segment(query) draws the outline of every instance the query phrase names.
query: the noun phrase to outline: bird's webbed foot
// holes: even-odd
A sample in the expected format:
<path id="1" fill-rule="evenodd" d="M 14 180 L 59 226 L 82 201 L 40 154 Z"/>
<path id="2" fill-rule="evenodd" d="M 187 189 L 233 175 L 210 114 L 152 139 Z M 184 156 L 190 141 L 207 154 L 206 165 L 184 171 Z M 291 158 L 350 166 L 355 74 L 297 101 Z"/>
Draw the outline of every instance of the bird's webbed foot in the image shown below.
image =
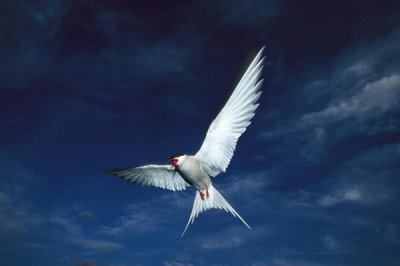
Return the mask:
<path id="1" fill-rule="evenodd" d="M 209 192 L 208 187 L 206 184 L 205 192 L 204 192 L 198 188 L 199 189 L 197 189 L 199 193 L 202 200 L 204 200 L 205 195 L 208 199 L 209 195 Z"/>
<path id="2" fill-rule="evenodd" d="M 198 191 L 202 200 L 204 200 L 204 194 L 199 188 Z"/>

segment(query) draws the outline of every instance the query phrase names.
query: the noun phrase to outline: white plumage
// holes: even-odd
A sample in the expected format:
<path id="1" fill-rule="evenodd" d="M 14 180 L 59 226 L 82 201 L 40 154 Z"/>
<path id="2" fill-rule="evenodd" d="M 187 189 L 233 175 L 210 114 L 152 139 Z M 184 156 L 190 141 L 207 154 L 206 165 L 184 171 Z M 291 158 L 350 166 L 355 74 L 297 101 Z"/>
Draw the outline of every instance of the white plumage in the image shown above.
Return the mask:
<path id="1" fill-rule="evenodd" d="M 173 166 L 169 165 L 145 165 L 147 166 L 135 167 L 131 168 L 113 169 L 107 169 L 108 172 L 114 175 L 121 177 L 126 180 L 130 182 L 137 183 L 143 185 L 149 185 L 157 187 L 174 191 L 178 191 L 185 190 L 189 185 L 180 175 Z"/>
<path id="2" fill-rule="evenodd" d="M 224 210 L 231 213 L 234 217 L 238 217 L 250 230 L 251 228 L 238 213 L 234 209 L 223 197 L 212 185 L 210 185 L 209 192 L 209 197 L 202 200 L 199 193 L 196 193 L 194 202 L 190 216 L 186 226 L 181 236 L 184 235 L 189 225 L 193 223 L 194 220 L 200 213 L 209 209 L 219 209 Z"/>
<path id="3" fill-rule="evenodd" d="M 263 50 L 261 49 L 248 68 L 229 99 L 214 121 L 210 125 L 205 139 L 200 149 L 196 154 L 195 157 L 202 162 L 205 170 L 211 176 L 215 176 L 225 171 L 229 164 L 234 152 L 238 139 L 250 124 L 250 120 L 254 116 L 254 112 L 258 106 L 256 103 L 261 94 L 260 88 L 263 80 L 258 81 L 262 70 L 262 64 L 264 59 L 260 60 Z"/>
<path id="4" fill-rule="evenodd" d="M 238 217 L 250 230 L 250 227 L 244 220 L 222 196 L 213 186 L 210 177 L 226 171 L 235 150 L 238 139 L 245 131 L 258 106 L 257 101 L 261 94 L 260 88 L 263 80 L 260 77 L 263 66 L 262 65 L 264 60 L 261 56 L 264 48 L 262 48 L 249 66 L 227 102 L 218 115 L 211 124 L 209 128 L 204 141 L 199 151 L 193 156 L 182 154 L 178 154 L 171 157 L 171 165 L 149 165 L 138 167 L 106 170 L 108 172 L 132 182 L 144 185 L 150 185 L 179 192 L 189 186 L 194 185 L 198 191 L 195 196 L 193 207 L 187 224 L 182 235 L 183 236 L 188 227 L 201 212 L 212 208 L 221 209 L 230 212 L 233 216 Z"/>

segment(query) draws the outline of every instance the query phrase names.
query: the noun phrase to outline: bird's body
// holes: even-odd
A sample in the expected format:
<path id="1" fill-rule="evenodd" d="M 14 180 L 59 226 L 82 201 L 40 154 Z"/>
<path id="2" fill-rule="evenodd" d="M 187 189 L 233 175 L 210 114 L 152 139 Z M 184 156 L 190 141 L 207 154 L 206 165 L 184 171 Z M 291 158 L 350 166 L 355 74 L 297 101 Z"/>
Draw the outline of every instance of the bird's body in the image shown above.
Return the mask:
<path id="1" fill-rule="evenodd" d="M 183 155 L 178 164 L 176 165 L 177 171 L 179 171 L 181 175 L 192 183 L 196 188 L 204 193 L 206 193 L 206 188 L 211 186 L 211 180 L 209 176 L 203 169 L 200 162 L 193 156 L 187 155 Z"/>
<path id="2" fill-rule="evenodd" d="M 171 165 L 148 165 L 136 167 L 112 169 L 106 171 L 131 182 L 138 183 L 144 185 L 150 185 L 175 191 L 181 191 L 192 185 L 196 187 L 199 192 L 195 194 L 195 198 L 191 214 L 182 236 L 188 227 L 200 213 L 206 210 L 214 208 L 229 211 L 233 216 L 238 217 L 250 230 L 250 227 L 243 219 L 213 186 L 211 178 L 225 171 L 229 164 L 235 150 L 238 139 L 245 131 L 258 106 L 257 101 L 261 94 L 260 88 L 262 83 L 259 79 L 261 74 L 263 59 L 261 56 L 263 49 L 261 49 L 248 68 L 225 105 L 211 124 L 201 147 L 195 155 L 187 155 L 182 153 L 176 154 L 170 157 Z"/>

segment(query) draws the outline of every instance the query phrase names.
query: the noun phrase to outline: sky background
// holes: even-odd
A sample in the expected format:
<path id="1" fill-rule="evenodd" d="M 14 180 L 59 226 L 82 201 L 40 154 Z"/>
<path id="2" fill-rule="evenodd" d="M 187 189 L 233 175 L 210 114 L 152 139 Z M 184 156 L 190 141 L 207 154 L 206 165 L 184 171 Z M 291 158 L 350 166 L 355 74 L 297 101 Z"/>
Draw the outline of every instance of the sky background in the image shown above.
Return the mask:
<path id="1" fill-rule="evenodd" d="M 121 266 L 158 265 L 168 266 L 213 265 L 286 266 L 400 265 L 400 32 L 400 5 L 399 1 L 165 1 L 139 1 L 70 1 L 48 0 L 26 1 L 1 0 L 0 9 L 0 265 Z M 250 127 L 241 138 L 227 172 L 213 179 L 214 185 L 253 228 L 250 232 L 238 219 L 222 211 L 210 211 L 201 214 L 182 239 L 180 236 L 189 216 L 195 192 L 193 188 L 180 193 L 131 184 L 100 171 L 105 167 L 137 166 L 149 163 L 166 163 L 171 154 L 182 151 L 193 155 L 200 146 L 210 123 L 218 113 L 251 60 L 264 44 L 267 58 L 263 73 L 264 83 L 259 107 Z"/>

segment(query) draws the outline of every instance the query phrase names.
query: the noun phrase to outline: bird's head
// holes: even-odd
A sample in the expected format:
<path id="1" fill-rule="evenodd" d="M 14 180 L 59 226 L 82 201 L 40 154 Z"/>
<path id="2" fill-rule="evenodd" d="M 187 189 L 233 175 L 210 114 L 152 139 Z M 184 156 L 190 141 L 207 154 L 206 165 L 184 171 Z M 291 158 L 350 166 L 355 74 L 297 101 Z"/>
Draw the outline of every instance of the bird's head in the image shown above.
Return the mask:
<path id="1" fill-rule="evenodd" d="M 170 162 L 173 167 L 175 167 L 181 163 L 183 159 L 186 155 L 183 153 L 177 153 L 171 156 L 170 157 Z"/>

